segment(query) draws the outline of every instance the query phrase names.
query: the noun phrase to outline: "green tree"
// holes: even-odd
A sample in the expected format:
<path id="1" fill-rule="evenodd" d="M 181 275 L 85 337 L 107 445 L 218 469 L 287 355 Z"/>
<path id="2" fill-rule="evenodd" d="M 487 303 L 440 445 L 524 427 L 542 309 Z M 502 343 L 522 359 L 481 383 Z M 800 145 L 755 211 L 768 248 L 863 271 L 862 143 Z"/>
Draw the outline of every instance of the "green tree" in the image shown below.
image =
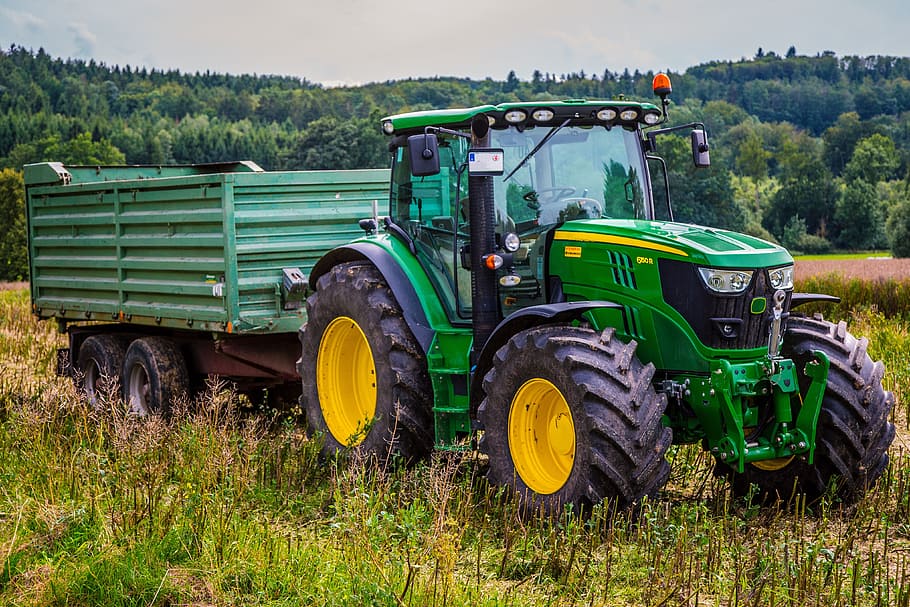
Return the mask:
<path id="1" fill-rule="evenodd" d="M 386 142 L 378 127 L 379 121 L 378 115 L 373 118 L 340 120 L 333 117 L 326 117 L 313 121 L 302 133 L 294 145 L 290 164 L 291 168 L 306 169 L 346 169 L 386 167 L 389 163 Z"/>
<path id="2" fill-rule="evenodd" d="M 823 156 L 827 165 L 835 175 L 840 175 L 853 154 L 853 150 L 860 139 L 868 135 L 868 126 L 860 121 L 859 116 L 856 112 L 849 112 L 840 115 L 835 123 L 826 129 L 822 135 L 824 146 Z"/>
<path id="3" fill-rule="evenodd" d="M 755 131 L 751 131 L 738 147 L 738 152 L 736 162 L 736 166 L 740 174 L 758 180 L 766 178 L 768 174 L 768 162 L 771 157 L 771 153 L 764 149 L 762 139 Z"/>
<path id="4" fill-rule="evenodd" d="M 875 133 L 861 140 L 857 143 L 850 160 L 844 169 L 844 177 L 847 181 L 862 180 L 873 185 L 892 178 L 900 165 L 900 159 L 897 153 L 894 141 L 885 135 Z"/>
<path id="5" fill-rule="evenodd" d="M 887 222 L 886 231 L 890 245 L 891 251 L 893 256 L 899 258 L 910 258 L 910 200 L 904 200 L 893 208 Z"/>
<path id="6" fill-rule="evenodd" d="M 766 228 L 778 239 L 782 238 L 784 228 L 794 216 L 801 216 L 805 221 L 808 233 L 826 237 L 828 230 L 832 223 L 839 195 L 833 176 L 820 159 L 816 157 L 804 157 L 803 170 L 799 172 L 794 171 L 782 182 L 781 187 L 772 197 L 770 207 L 763 223 Z"/>
<path id="7" fill-rule="evenodd" d="M 829 252 L 832 249 L 831 244 L 827 239 L 811 234 L 807 233 L 805 221 L 797 215 L 794 215 L 784 228 L 781 243 L 786 248 L 792 252 L 797 252 L 811 254 L 820 254 Z"/>
<path id="8" fill-rule="evenodd" d="M 105 138 L 94 142 L 90 133 L 84 132 L 71 139 L 63 142 L 59 135 L 55 134 L 41 138 L 36 141 L 15 146 L 7 158 L 7 167 L 18 168 L 28 163 L 51 161 L 57 161 L 65 164 L 82 165 L 100 165 L 125 164 L 125 155 Z"/>
<path id="9" fill-rule="evenodd" d="M 510 70 L 507 76 L 503 89 L 504 92 L 512 92 L 518 89 L 520 82 L 516 75 L 515 70 Z"/>
<path id="10" fill-rule="evenodd" d="M 857 179 L 847 183 L 846 188 L 836 207 L 835 219 L 839 229 L 836 240 L 837 244 L 841 247 L 855 250 L 876 248 L 888 245 L 885 236 L 885 217 L 874 185 L 862 179 Z"/>
<path id="11" fill-rule="evenodd" d="M 20 171 L 9 169 L 2 169 L 0 173 L 0 280 L 9 281 L 27 280 L 28 272 L 25 209 L 25 198 L 23 177 Z"/>
<path id="12" fill-rule="evenodd" d="M 768 211 L 772 197 L 780 186 L 776 179 L 766 179 L 758 180 L 739 175 L 733 175 L 731 179 L 735 200 L 745 213 L 745 224 L 742 230 L 748 234 L 770 241 L 776 241 L 775 237 L 762 225 L 762 219 Z"/>

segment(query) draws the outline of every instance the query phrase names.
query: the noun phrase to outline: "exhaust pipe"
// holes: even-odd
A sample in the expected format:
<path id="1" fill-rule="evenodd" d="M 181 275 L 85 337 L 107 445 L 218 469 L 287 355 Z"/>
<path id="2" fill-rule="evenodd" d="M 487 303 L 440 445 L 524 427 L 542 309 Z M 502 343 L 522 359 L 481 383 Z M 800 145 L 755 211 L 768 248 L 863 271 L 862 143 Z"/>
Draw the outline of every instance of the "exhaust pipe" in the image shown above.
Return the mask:
<path id="1" fill-rule="evenodd" d="M 471 354 L 471 365 L 475 364 L 484 345 L 500 320 L 496 276 L 495 271 L 488 269 L 483 262 L 483 256 L 495 250 L 495 218 L 493 178 L 488 176 L 469 176 L 468 181 L 470 235 L 471 239 L 470 252 L 470 261 L 472 270 L 472 304 L 473 342 Z M 489 147 L 489 124 L 485 115 L 478 115 L 471 122 L 472 147 Z"/>

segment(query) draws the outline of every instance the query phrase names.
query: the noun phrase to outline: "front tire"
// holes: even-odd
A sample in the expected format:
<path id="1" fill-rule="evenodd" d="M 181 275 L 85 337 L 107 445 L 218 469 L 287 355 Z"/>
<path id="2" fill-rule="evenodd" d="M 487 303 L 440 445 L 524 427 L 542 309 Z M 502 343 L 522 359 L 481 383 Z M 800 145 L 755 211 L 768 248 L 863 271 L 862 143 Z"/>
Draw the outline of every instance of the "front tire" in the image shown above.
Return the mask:
<path id="1" fill-rule="evenodd" d="M 821 350 L 830 360 L 828 381 L 824 394 L 816 432 L 816 447 L 813 465 L 798 457 L 782 467 L 768 466 L 766 470 L 747 464 L 744 474 L 737 474 L 729 469 L 725 470 L 736 493 L 744 495 L 755 485 L 759 491 L 758 498 L 764 502 L 778 500 L 789 502 L 797 495 L 803 495 L 811 502 L 818 500 L 830 489 L 833 496 L 845 503 L 852 503 L 861 497 L 883 472 L 888 462 L 887 450 L 895 435 L 894 425 L 889 422 L 889 415 L 894 403 L 894 395 L 881 386 L 885 366 L 880 362 L 873 362 L 866 351 L 868 343 L 865 338 L 858 339 L 848 332 L 844 322 L 833 324 L 821 318 L 793 317 L 789 318 L 782 349 L 782 355 L 793 359 L 800 373 L 800 390 L 804 395 L 811 380 L 802 373 L 807 362 L 813 360 L 812 350 Z"/>
<path id="2" fill-rule="evenodd" d="M 433 447 L 432 392 L 425 355 L 405 321 L 402 309 L 385 280 L 375 267 L 364 261 L 337 265 L 319 279 L 316 292 L 307 299 L 308 322 L 301 330 L 302 357 L 297 367 L 302 380 L 301 404 L 305 410 L 310 431 L 324 435 L 323 453 L 328 456 L 350 448 L 362 454 L 383 458 L 393 453 L 410 462 L 426 457 Z"/>
<path id="3" fill-rule="evenodd" d="M 489 456 L 489 482 L 512 488 L 526 510 L 556 513 L 568 505 L 584 511 L 605 500 L 620 508 L 627 507 L 646 495 L 655 493 L 665 484 L 670 470 L 664 455 L 671 442 L 671 430 L 661 424 L 667 397 L 657 394 L 651 384 L 655 367 L 642 364 L 634 354 L 636 343 L 622 344 L 609 329 L 600 334 L 589 329 L 567 326 L 545 326 L 521 331 L 496 353 L 493 367 L 484 378 L 485 397 L 478 410 L 478 417 L 484 429 L 479 448 Z"/>

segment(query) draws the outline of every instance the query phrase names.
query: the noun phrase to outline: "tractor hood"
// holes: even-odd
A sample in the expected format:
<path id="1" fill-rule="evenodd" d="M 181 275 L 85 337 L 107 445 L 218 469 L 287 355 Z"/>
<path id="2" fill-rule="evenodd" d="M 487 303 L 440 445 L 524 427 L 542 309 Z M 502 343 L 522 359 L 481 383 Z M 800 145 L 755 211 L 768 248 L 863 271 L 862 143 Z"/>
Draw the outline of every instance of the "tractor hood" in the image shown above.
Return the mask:
<path id="1" fill-rule="evenodd" d="M 568 222 L 557 228 L 553 241 L 609 244 L 652 252 L 661 257 L 671 257 L 705 266 L 740 269 L 781 266 L 794 263 L 791 255 L 782 247 L 755 237 L 730 231 L 687 224 L 660 221 L 600 219 Z"/>

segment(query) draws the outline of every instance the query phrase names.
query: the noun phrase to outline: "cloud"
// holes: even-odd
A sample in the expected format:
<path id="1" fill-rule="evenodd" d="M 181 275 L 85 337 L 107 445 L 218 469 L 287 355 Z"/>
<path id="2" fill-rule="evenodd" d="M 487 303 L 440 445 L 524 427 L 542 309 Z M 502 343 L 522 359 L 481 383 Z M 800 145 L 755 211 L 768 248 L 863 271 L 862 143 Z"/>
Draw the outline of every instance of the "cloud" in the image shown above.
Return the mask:
<path id="1" fill-rule="evenodd" d="M 7 8 L 0 8 L 0 12 L 6 20 L 18 29 L 24 29 L 33 32 L 37 32 L 45 28 L 46 22 L 39 17 L 29 12 L 19 11 Z"/>
<path id="2" fill-rule="evenodd" d="M 76 49 L 74 55 L 79 57 L 88 58 L 92 58 L 94 54 L 97 41 L 97 37 L 89 30 L 87 25 L 78 22 L 67 25 L 67 30 L 72 34 Z"/>

